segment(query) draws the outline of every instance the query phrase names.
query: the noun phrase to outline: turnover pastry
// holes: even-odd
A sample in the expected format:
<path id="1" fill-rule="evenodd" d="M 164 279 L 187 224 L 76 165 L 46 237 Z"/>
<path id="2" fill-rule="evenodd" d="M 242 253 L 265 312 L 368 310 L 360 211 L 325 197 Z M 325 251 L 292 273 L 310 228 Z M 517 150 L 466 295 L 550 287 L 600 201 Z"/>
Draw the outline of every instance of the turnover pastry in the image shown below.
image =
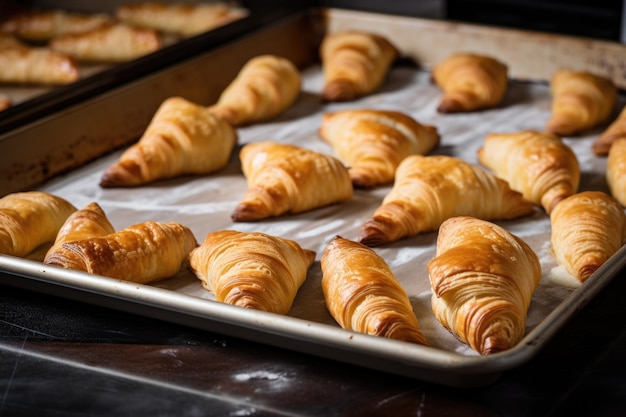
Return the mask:
<path id="1" fill-rule="evenodd" d="M 90 31 L 113 22 L 113 18 L 107 14 L 101 13 L 96 13 L 92 14 L 86 13 L 69 12 L 61 10 L 48 10 L 44 11 L 30 11 L 22 13 L 4 21 L 0 26 L 0 32 L 11 34 L 18 38 L 35 42 L 46 42 L 60 35 L 85 32 Z"/>
<path id="2" fill-rule="evenodd" d="M 420 329 L 408 295 L 396 278 L 384 259 L 370 248 L 362 244 L 337 236 L 327 246 L 321 259 L 322 277 L 322 289 L 328 310 L 340 326 L 345 329 L 362 333 L 426 345 L 427 341 Z"/>
<path id="3" fill-rule="evenodd" d="M 258 232 L 247 233 L 230 230 L 208 233 L 202 244 L 192 251 L 189 257 L 190 266 L 205 288 L 214 294 L 217 301 L 233 305 L 280 314 L 286 314 L 293 303 L 299 289 L 306 279 L 308 269 L 312 264 L 316 255 L 314 251 L 303 249 L 294 241 Z"/>
<path id="4" fill-rule="evenodd" d="M 359 31 L 344 31 L 325 35 L 320 47 L 320 55 L 324 77 L 324 83 L 321 97 L 328 102 L 350 101 L 378 90 L 383 83 L 392 64 L 398 55 L 398 50 L 385 37 L 371 33 Z"/>
<path id="5" fill-rule="evenodd" d="M 607 167 L 606 178 L 612 196 L 626 208 L 626 138 L 622 138 L 614 142 L 610 149 L 607 161 Z"/>
<path id="6" fill-rule="evenodd" d="M 617 89 L 613 82 L 608 78 L 587 72 L 561 69 L 554 73 L 551 79 L 552 105 L 551 114 L 546 127 L 547 131 L 559 136 L 566 136 L 577 134 L 606 122 L 611 115 L 615 106 L 617 98 Z"/>
<path id="7" fill-rule="evenodd" d="M 231 216 L 233 221 L 254 221 L 290 213 L 298 213 L 349 200 L 353 197 L 353 188 L 347 168 L 339 160 L 334 157 L 296 146 L 266 141 L 246 145 L 241 149 L 240 156 L 243 173 L 247 179 L 248 189 Z"/>
<path id="8" fill-rule="evenodd" d="M 577 192 L 580 180 L 580 170 L 579 163 L 575 154 L 560 138 L 551 134 L 528 130 L 514 133 L 507 133 L 491 134 L 487 136 L 482 147 L 478 152 L 478 159 L 485 166 L 489 168 L 498 176 L 508 182 L 511 188 L 522 193 L 525 199 L 543 207 L 548 215 L 559 201 Z"/>
<path id="9" fill-rule="evenodd" d="M 553 254 L 558 263 L 564 267 L 573 276 L 581 282 L 586 280 L 626 242 L 626 217 L 620 204 L 610 196 L 600 191 L 586 191 L 574 195 L 564 200 L 555 208 L 550 217 L 552 229 L 551 241 Z"/>
<path id="10" fill-rule="evenodd" d="M 407 156 L 413 154 L 427 154 L 436 147 L 440 139 L 436 126 L 423 125 L 406 114 L 396 111 L 369 109 L 357 109 L 340 111 L 324 114 L 319 132 L 320 136 L 333 147 L 338 157 L 348 165 L 351 179 L 355 187 L 369 188 L 389 183 L 393 181 L 396 169 L 400 162 Z"/>
<path id="11" fill-rule="evenodd" d="M 436 255 L 427 266 L 433 294 L 431 299 L 433 312 L 440 323 L 473 349 L 483 355 L 491 354 L 507 350 L 515 346 L 524 337 L 528 309 L 534 292 L 539 283 L 542 273 L 538 257 L 526 243 L 503 228 L 487 221 L 463 216 L 446 220 L 440 227 L 437 242 Z"/>
<path id="12" fill-rule="evenodd" d="M 66 220 L 76 209 L 73 205 L 63 198 L 45 192 L 31 191 L 8 194 L 0 199 L 0 253 L 13 256 L 24 257 L 41 245 L 55 240 L 58 232 Z"/>
<path id="13" fill-rule="evenodd" d="M 592 148 L 595 155 L 608 155 L 611 146 L 617 139 L 626 138 L 626 105 L 619 115 L 593 143 Z"/>
<path id="14" fill-rule="evenodd" d="M 209 107 L 209 110 L 224 120 L 235 126 L 246 125 L 271 119 L 279 115 L 292 105 L 300 94 L 301 84 L 301 76 L 299 71 L 291 61 L 285 58 L 272 55 L 260 55 L 247 62 L 235 78 L 222 93 L 215 104 Z"/>
<path id="15" fill-rule="evenodd" d="M 507 65 L 492 57 L 468 53 L 458 53 L 450 56 L 434 67 L 432 71 L 432 77 L 435 82 L 444 93 L 437 108 L 437 112 L 444 113 L 471 112 L 495 107 L 500 104 L 507 90 L 508 84 L 508 69 Z"/>
<path id="16" fill-rule="evenodd" d="M 107 168 L 103 174 L 100 183 L 101 187 L 121 187 L 136 186 L 163 179 L 189 174 L 208 174 L 219 170 L 226 166 L 237 140 L 237 135 L 232 126 L 215 116 L 204 107 L 188 101 L 180 97 L 171 97 L 162 103 L 146 130 L 138 142 L 127 149 L 120 157 L 118 161 Z"/>
<path id="17" fill-rule="evenodd" d="M 197 245 L 196 240 L 189 228 L 179 223 L 171 222 L 167 223 L 148 221 L 127 227 L 119 231 L 105 236 L 65 242 L 45 260 L 47 264 L 142 284 L 146 284 L 170 277 L 176 274 L 187 260 L 189 254 Z"/>
<path id="18" fill-rule="evenodd" d="M 438 229 L 442 222 L 449 218 L 462 215 L 478 217 L 486 220 L 513 219 L 531 214 L 534 210 L 532 203 L 524 199 L 521 193 L 512 190 L 507 182 L 473 164 L 467 163 L 457 158 L 442 155 L 432 156 L 411 155 L 405 158 L 398 167 L 393 187 L 371 218 L 364 223 L 360 232 L 359 241 L 369 246 L 378 246 L 421 233 Z"/>

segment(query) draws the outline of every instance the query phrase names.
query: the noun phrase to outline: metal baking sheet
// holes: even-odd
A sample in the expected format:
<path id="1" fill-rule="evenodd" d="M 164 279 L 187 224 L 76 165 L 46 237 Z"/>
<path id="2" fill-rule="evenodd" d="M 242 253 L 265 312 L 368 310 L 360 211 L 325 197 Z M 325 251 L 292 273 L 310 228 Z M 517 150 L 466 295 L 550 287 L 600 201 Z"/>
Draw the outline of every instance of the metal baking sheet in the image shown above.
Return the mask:
<path id="1" fill-rule="evenodd" d="M 174 277 L 151 285 L 142 285 L 46 266 L 36 260 L 0 256 L 0 282 L 153 317 L 397 374 L 453 386 L 466 387 L 489 384 L 505 371 L 520 365 L 532 358 L 546 342 L 615 276 L 626 264 L 625 247 L 578 289 L 550 256 L 550 225 L 548 216 L 539 209 L 530 217 L 500 224 L 529 243 L 541 260 L 543 276 L 529 308 L 526 337 L 510 351 L 482 357 L 457 340 L 437 323 L 430 309 L 430 291 L 425 263 L 434 256 L 436 233 L 426 233 L 375 249 L 388 263 L 409 294 L 421 327 L 432 346 L 427 347 L 340 330 L 325 308 L 320 285 L 321 273 L 319 260 L 326 245 L 336 234 L 355 239 L 361 225 L 378 206 L 390 187 L 356 191 L 352 201 L 298 214 L 252 223 L 232 223 L 230 214 L 247 188 L 238 159 L 237 148 L 225 170 L 207 176 L 178 178 L 131 189 L 102 189 L 97 185 L 103 170 L 120 156 L 121 149 L 50 180 L 37 188 L 66 198 L 79 208 L 93 201 L 101 205 L 117 229 L 146 220 L 178 221 L 190 227 L 199 241 L 209 232 L 224 229 L 264 232 L 296 240 L 301 246 L 316 251 L 317 257 L 288 315 L 284 316 L 239 308 L 216 302 L 186 267 Z M 310 63 L 303 68 L 303 91 L 295 105 L 273 121 L 238 129 L 239 146 L 262 140 L 290 143 L 331 154 L 333 150 L 316 134 L 324 112 L 350 108 L 380 108 L 402 110 L 423 123 L 437 126 L 443 140 L 433 154 L 450 154 L 476 164 L 476 151 L 487 134 L 531 129 L 542 130 L 549 116 L 550 96 L 547 84 L 520 79 L 512 80 L 503 104 L 496 109 L 471 114 L 439 115 L 435 109 L 441 92 L 431 83 L 427 66 L 396 65 L 380 91 L 355 102 L 322 104 L 319 97 L 323 80 L 319 63 Z M 583 171 L 581 190 L 597 189 L 607 191 L 605 179 L 606 159 L 595 157 L 589 149 L 599 129 L 578 137 L 565 139 L 578 156 Z M 334 22 L 330 13 L 329 28 L 339 28 L 349 24 L 351 14 L 357 27 L 362 18 L 394 21 L 388 17 L 358 13 L 339 12 L 341 19 Z"/>

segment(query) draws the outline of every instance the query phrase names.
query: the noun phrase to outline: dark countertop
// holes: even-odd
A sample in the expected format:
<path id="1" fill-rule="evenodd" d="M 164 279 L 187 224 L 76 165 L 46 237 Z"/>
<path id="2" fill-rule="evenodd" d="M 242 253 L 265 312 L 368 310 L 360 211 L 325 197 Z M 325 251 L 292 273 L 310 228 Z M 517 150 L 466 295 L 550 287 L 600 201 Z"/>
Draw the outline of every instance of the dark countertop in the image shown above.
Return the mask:
<path id="1" fill-rule="evenodd" d="M 419 416 L 626 416 L 626 321 L 626 270 L 614 278 L 603 291 L 586 306 L 529 362 L 505 373 L 493 384 L 478 388 L 452 388 L 387 374 L 182 326 L 7 286 L 0 286 L 0 416 L 26 415 L 41 416 L 132 416 L 143 415 L 166 416 Z"/>

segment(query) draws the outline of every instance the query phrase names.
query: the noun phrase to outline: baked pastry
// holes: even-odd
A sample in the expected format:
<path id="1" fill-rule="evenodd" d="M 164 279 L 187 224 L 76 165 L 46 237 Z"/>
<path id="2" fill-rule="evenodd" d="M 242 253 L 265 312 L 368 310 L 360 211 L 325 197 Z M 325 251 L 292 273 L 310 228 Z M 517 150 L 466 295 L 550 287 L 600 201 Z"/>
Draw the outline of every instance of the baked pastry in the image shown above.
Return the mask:
<path id="1" fill-rule="evenodd" d="M 607 165 L 606 178 L 611 194 L 621 205 L 626 207 L 626 138 L 621 138 L 613 143 L 610 149 L 607 160 Z"/>
<path id="2" fill-rule="evenodd" d="M 207 174 L 222 169 L 227 164 L 237 140 L 237 135 L 232 126 L 210 113 L 206 108 L 179 97 L 172 97 L 165 100 L 158 109 L 139 141 L 124 151 L 117 162 L 107 167 L 102 176 L 100 186 L 105 187 L 121 187 L 136 186 L 162 179 L 166 179 L 188 174 Z"/>
<path id="3" fill-rule="evenodd" d="M 426 345 L 427 341 L 420 329 L 408 295 L 396 278 L 384 259 L 370 248 L 362 244 L 337 236 L 327 246 L 321 259 L 322 277 L 322 288 L 326 305 L 330 313 L 342 328 L 366 334 Z"/>
<path id="4" fill-rule="evenodd" d="M 114 226 L 110 222 L 99 204 L 93 202 L 74 212 L 68 217 L 59 231 L 53 244 L 48 250 L 44 259 L 44 264 L 65 242 L 69 242 L 96 237 L 101 237 L 115 232 Z"/>
<path id="5" fill-rule="evenodd" d="M 249 60 L 240 71 L 236 77 L 222 93 L 215 104 L 209 107 L 210 111 L 219 117 L 235 126 L 240 126 L 268 120 L 278 116 L 294 103 L 300 93 L 301 85 L 301 76 L 299 71 L 292 62 L 285 58 L 272 55 L 262 55 Z"/>
<path id="6" fill-rule="evenodd" d="M 127 227 L 117 232 L 100 237 L 94 237 L 81 240 L 65 242 L 45 260 L 47 264 L 65 268 L 142 284 L 146 284 L 176 275 L 186 261 L 191 250 L 197 246 L 197 242 L 190 229 L 180 223 L 172 222 L 163 223 L 148 221 Z"/>
<path id="7" fill-rule="evenodd" d="M 419 123 L 411 117 L 403 113 L 395 111 L 370 109 L 355 109 L 323 114 L 319 135 L 332 146 L 338 157 L 348 165 L 351 178 L 354 186 L 368 188 L 389 183 L 393 181 L 397 165 L 407 156 L 413 154 L 426 154 L 433 150 L 439 142 L 440 138 L 436 127 Z"/>
<path id="8" fill-rule="evenodd" d="M 607 128 L 594 142 L 592 146 L 592 149 L 595 155 L 608 155 L 611 146 L 617 139 L 626 138 L 626 105 L 617 117 Z"/>
<path id="9" fill-rule="evenodd" d="M 437 108 L 438 113 L 472 112 L 496 107 L 500 104 L 507 90 L 508 84 L 508 69 L 507 65 L 492 57 L 468 53 L 457 53 L 448 57 L 433 68 L 432 75 L 434 81 L 442 91 L 443 95 Z"/>
<path id="10" fill-rule="evenodd" d="M 383 36 L 360 31 L 351 30 L 328 34 L 323 38 L 320 48 L 320 55 L 324 77 L 324 83 L 321 95 L 324 101 L 331 102 L 351 101 L 377 91 L 383 83 L 394 61 L 399 53 L 395 46 Z"/>
<path id="11" fill-rule="evenodd" d="M 69 56 L 79 61 L 104 62 L 114 63 L 129 61 L 160 49 L 162 45 L 160 36 L 155 30 L 132 27 L 125 24 L 111 23 L 86 32 L 72 33 L 57 36 L 48 43 L 51 49 Z"/>
<path id="12" fill-rule="evenodd" d="M 551 238 L 553 256 L 569 273 L 581 282 L 586 280 L 626 242 L 626 217 L 623 209 L 617 201 L 607 194 L 599 191 L 586 191 L 574 195 L 564 200 L 555 208 L 550 217 L 552 229 Z"/>
<path id="13" fill-rule="evenodd" d="M 558 137 L 548 133 L 527 130 L 514 133 L 507 133 L 489 134 L 486 138 L 483 145 L 477 152 L 479 162 L 490 169 L 498 176 L 508 182 L 512 189 L 522 193 L 525 199 L 543 207 L 548 215 L 559 201 L 577 192 L 580 181 L 580 169 L 578 160 L 574 152 Z"/>
<path id="14" fill-rule="evenodd" d="M 617 101 L 617 89 L 613 82 L 608 78 L 587 72 L 561 69 L 554 73 L 551 79 L 552 105 L 551 109 L 552 113 L 546 125 L 547 131 L 559 136 L 568 136 L 582 132 L 606 122 L 611 115 Z"/>
<path id="15" fill-rule="evenodd" d="M 159 1 L 152 2 L 136 2 L 121 4 L 116 8 L 115 15 L 117 19 L 135 26 L 154 29 L 164 32 L 175 34 L 184 37 L 188 37 L 202 33 L 246 16 L 248 10 L 222 2 L 198 3 L 194 4 L 175 2 L 170 3 Z"/>
<path id="16" fill-rule="evenodd" d="M 449 218 L 462 215 L 473 216 L 487 220 L 506 219 L 513 219 L 534 213 L 533 204 L 523 198 L 522 194 L 511 189 L 507 182 L 484 170 L 479 167 L 454 157 L 440 155 L 434 156 L 411 155 L 405 158 L 398 167 L 393 187 L 371 218 L 364 223 L 361 229 L 358 240 L 369 246 L 376 246 L 385 244 L 424 232 L 437 230 L 443 221 Z"/>
<path id="17" fill-rule="evenodd" d="M 0 94 L 0 111 L 4 110 L 12 106 L 12 102 L 11 98 L 3 94 Z"/>
<path id="18" fill-rule="evenodd" d="M 481 355 L 487 355 L 507 350 L 515 346 L 525 335 L 527 313 L 532 296 L 540 281 L 542 274 L 539 259 L 532 249 L 521 239 L 495 224 L 471 217 L 462 216 L 446 220 L 440 227 L 437 240 L 436 255 L 427 265 L 433 295 L 431 299 L 433 313 L 440 323 Z"/>
<path id="19" fill-rule="evenodd" d="M 217 301 L 233 305 L 280 314 L 286 314 L 292 305 L 299 289 L 306 279 L 308 269 L 312 264 L 316 255 L 314 251 L 303 249 L 294 241 L 258 232 L 248 233 L 229 230 L 208 233 L 202 244 L 192 251 L 189 257 L 190 266 L 205 288 L 215 295 Z"/>
<path id="20" fill-rule="evenodd" d="M 45 47 L 31 47 L 19 41 L 10 35 L 0 34 L 0 83 L 29 84 L 39 84 L 48 85 L 67 84 L 78 80 L 80 76 L 79 70 L 75 60 L 68 56 Z"/>
<path id="21" fill-rule="evenodd" d="M 73 205 L 63 198 L 48 193 L 37 191 L 11 193 L 0 198 L 0 253 L 13 256 L 22 257 L 26 256 L 42 244 L 53 241 L 66 220 L 76 209 Z"/>
<path id="22" fill-rule="evenodd" d="M 241 149 L 240 156 L 243 173 L 247 179 L 248 189 L 231 216 L 234 222 L 254 221 L 290 213 L 298 213 L 349 200 L 353 197 L 353 188 L 347 168 L 337 158 L 297 146 L 266 141 L 248 144 Z"/>
<path id="23" fill-rule="evenodd" d="M 30 11 L 18 14 L 2 22 L 0 26 L 0 32 L 11 34 L 18 38 L 35 42 L 46 42 L 60 35 L 75 33 L 87 32 L 113 22 L 113 18 L 107 14 L 101 13 L 85 13 L 71 12 L 60 10 L 48 10 L 44 11 Z"/>

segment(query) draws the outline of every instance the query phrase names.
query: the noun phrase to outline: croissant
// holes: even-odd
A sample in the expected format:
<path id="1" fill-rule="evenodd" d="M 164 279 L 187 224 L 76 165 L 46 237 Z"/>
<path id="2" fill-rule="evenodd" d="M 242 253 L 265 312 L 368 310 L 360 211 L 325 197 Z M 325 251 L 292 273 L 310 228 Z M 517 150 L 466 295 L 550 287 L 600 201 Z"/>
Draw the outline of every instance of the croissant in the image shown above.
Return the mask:
<path id="1" fill-rule="evenodd" d="M 586 130 L 604 123 L 610 116 L 615 106 L 617 99 L 617 89 L 610 79 L 587 72 L 580 72 L 561 69 L 556 71 L 551 80 L 552 104 L 552 113 L 547 123 L 546 130 L 558 136 L 569 136 Z"/>
<path id="2" fill-rule="evenodd" d="M 209 111 L 235 126 L 240 126 L 268 120 L 278 116 L 294 103 L 300 93 L 301 85 L 301 79 L 300 72 L 290 60 L 281 57 L 270 55 L 262 55 L 254 58 L 247 62 L 236 77 L 222 93 L 215 104 L 209 107 Z"/>
<path id="3" fill-rule="evenodd" d="M 444 93 L 437 108 L 437 112 L 444 113 L 471 112 L 495 107 L 500 104 L 507 90 L 508 84 L 508 66 L 492 57 L 466 53 L 460 53 L 451 55 L 434 67 L 432 71 L 433 80 Z"/>
<path id="4" fill-rule="evenodd" d="M 247 233 L 230 230 L 225 230 L 207 234 L 202 244 L 192 251 L 189 257 L 190 266 L 205 288 L 214 294 L 217 301 L 242 307 L 286 315 L 293 303 L 299 289 L 306 279 L 308 269 L 312 264 L 316 255 L 314 251 L 303 249 L 294 241 L 258 232 Z"/>
<path id="5" fill-rule="evenodd" d="M 344 31 L 326 35 L 322 41 L 320 48 L 320 55 L 324 77 L 324 83 L 321 95 L 324 101 L 331 102 L 350 101 L 374 92 L 380 88 L 399 52 L 385 37 L 370 33 L 358 31 Z"/>
<path id="6" fill-rule="evenodd" d="M 117 232 L 100 237 L 94 237 L 81 240 L 65 242 L 45 260 L 47 264 L 142 284 L 154 282 L 175 275 L 187 259 L 189 254 L 197 245 L 195 238 L 190 229 L 179 223 L 173 222 L 163 223 L 149 221 L 130 226 Z"/>
<path id="7" fill-rule="evenodd" d="M 68 12 L 60 10 L 53 10 L 51 11 L 31 11 L 19 14 L 9 19 L 4 21 L 0 27 L 0 32 L 8 33 L 25 40 L 37 42 L 46 42 L 57 36 L 70 33 L 88 32 L 113 21 L 112 17 L 102 13 L 90 14 L 86 13 Z"/>
<path id="8" fill-rule="evenodd" d="M 72 33 L 61 35 L 51 40 L 49 44 L 51 49 L 69 56 L 80 61 L 107 62 L 115 63 L 129 61 L 157 50 L 162 46 L 161 39 L 155 30 L 132 27 L 124 24 L 108 24 L 86 32 Z"/>
<path id="9" fill-rule="evenodd" d="M 359 109 L 361 110 L 346 110 L 324 114 L 319 132 L 320 136 L 332 146 L 339 158 L 348 164 L 351 178 L 354 186 L 368 188 L 389 183 L 393 181 L 397 165 L 407 156 L 413 154 L 427 154 L 436 147 L 439 142 L 440 138 L 436 127 L 421 124 L 406 114 L 395 111 Z"/>
<path id="10" fill-rule="evenodd" d="M 564 200 L 555 208 L 550 217 L 552 229 L 551 239 L 553 255 L 559 265 L 564 266 L 567 271 L 581 282 L 586 280 L 626 242 L 626 217 L 620 204 L 610 196 L 600 191 L 586 191 L 574 195 Z"/>
<path id="11" fill-rule="evenodd" d="M 100 186 L 105 187 L 124 187 L 141 185 L 161 179 L 171 178 L 187 174 L 207 174 L 222 169 L 227 164 L 237 140 L 236 132 L 229 124 L 216 117 L 205 108 L 179 97 L 172 97 L 165 100 L 158 109 L 146 130 L 138 142 L 130 147 L 122 154 L 117 162 L 107 167 L 102 176 Z"/>
<path id="12" fill-rule="evenodd" d="M 60 229 L 52 246 L 47 252 L 44 259 L 44 264 L 65 242 L 69 242 L 96 237 L 103 237 L 116 231 L 99 204 L 92 202 L 83 208 L 72 213 L 66 220 Z"/>
<path id="13" fill-rule="evenodd" d="M 118 5 L 115 15 L 119 20 L 135 26 L 153 29 L 186 37 L 193 36 L 246 16 L 248 12 L 244 9 L 232 6 L 222 2 L 218 2 L 199 4 L 191 4 L 159 2 L 136 2 Z"/>
<path id="14" fill-rule="evenodd" d="M 433 313 L 438 321 L 461 340 L 483 356 L 507 350 L 515 346 L 524 336 L 528 309 L 534 292 L 540 281 L 542 274 L 539 258 L 526 243 L 503 228 L 487 221 L 465 216 L 447 219 L 440 227 L 437 241 L 436 256 L 427 265 L 428 272 L 433 294 L 431 298 Z"/>
<path id="15" fill-rule="evenodd" d="M 626 138 L 626 107 L 624 107 L 619 115 L 593 143 L 592 148 L 594 154 L 599 156 L 604 155 L 608 155 L 611 146 L 617 139 Z"/>
<path id="16" fill-rule="evenodd" d="M 611 147 L 608 155 L 606 177 L 611 194 L 621 205 L 626 207 L 626 137 L 615 141 Z"/>
<path id="17" fill-rule="evenodd" d="M 563 199 L 577 192 L 580 181 L 580 169 L 578 160 L 574 152 L 558 137 L 548 133 L 542 133 L 530 130 L 513 133 L 491 134 L 486 137 L 484 144 L 478 151 L 478 160 L 485 166 L 490 169 L 498 176 L 508 182 L 512 189 L 523 194 L 525 199 L 543 207 L 548 214 Z"/>
<path id="18" fill-rule="evenodd" d="M 76 209 L 73 205 L 63 198 L 45 192 L 32 191 L 8 194 L 0 199 L 0 253 L 13 256 L 22 257 L 26 256 L 39 246 L 45 243 L 53 241 L 65 221 Z"/>
<path id="19" fill-rule="evenodd" d="M 234 222 L 254 221 L 289 213 L 298 213 L 349 200 L 353 197 L 353 188 L 347 168 L 337 158 L 295 146 L 266 141 L 246 145 L 241 149 L 240 156 L 243 171 L 248 183 L 248 189 L 231 216 Z"/>
<path id="20" fill-rule="evenodd" d="M 384 259 L 365 245 L 337 236 L 327 246 L 321 259 L 322 277 L 322 289 L 328 310 L 342 328 L 367 334 L 426 345 L 427 341 L 420 329 L 408 295 L 396 278 Z"/>
<path id="21" fill-rule="evenodd" d="M 393 187 L 371 218 L 364 223 L 361 229 L 358 240 L 369 246 L 378 246 L 427 231 L 434 231 L 448 218 L 463 215 L 478 217 L 486 220 L 497 219 L 512 219 L 528 215 L 534 211 L 532 203 L 524 199 L 520 193 L 511 189 L 507 182 L 476 166 L 453 157 L 440 155 L 434 156 L 411 155 L 405 158 L 398 167 Z"/>
<path id="22" fill-rule="evenodd" d="M 9 35 L 0 34 L 0 83 L 31 84 L 41 84 L 46 85 L 67 84 L 79 80 L 80 74 L 76 62 L 68 56 L 44 47 L 33 47 L 26 45 Z"/>

